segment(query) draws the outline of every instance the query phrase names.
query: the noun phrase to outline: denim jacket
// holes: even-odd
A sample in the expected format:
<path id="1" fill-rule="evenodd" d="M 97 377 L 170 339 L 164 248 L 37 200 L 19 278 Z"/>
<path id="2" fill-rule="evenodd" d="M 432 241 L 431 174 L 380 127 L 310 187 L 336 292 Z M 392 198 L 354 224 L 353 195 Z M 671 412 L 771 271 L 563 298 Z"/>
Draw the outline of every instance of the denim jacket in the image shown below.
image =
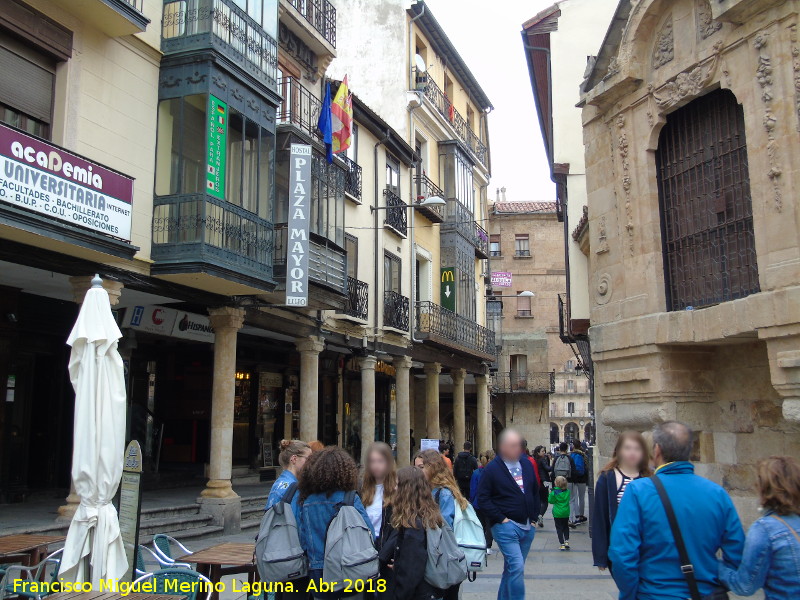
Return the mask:
<path id="1" fill-rule="evenodd" d="M 455 500 L 453 494 L 449 489 L 441 487 L 437 487 L 433 489 L 434 500 L 438 498 L 438 504 L 443 518 L 450 526 L 452 528 L 454 523 L 455 509 Z"/>
<path id="2" fill-rule="evenodd" d="M 291 484 L 298 481 L 296 476 L 288 470 L 284 470 L 274 482 L 270 490 L 265 507 L 265 511 L 282 499 L 286 491 Z M 294 512 L 297 513 L 299 498 L 299 491 L 296 491 L 292 499 L 291 505 Z"/>
<path id="3" fill-rule="evenodd" d="M 323 569 L 324 562 L 326 535 L 328 527 L 336 512 L 336 506 L 344 500 L 345 493 L 341 491 L 336 491 L 328 495 L 321 493 L 310 495 L 299 505 L 299 512 L 295 512 L 299 526 L 299 534 L 301 545 L 307 556 L 309 564 L 309 569 L 316 570 Z M 353 505 L 362 516 L 370 531 L 374 533 L 373 527 L 360 498 L 357 494 Z"/>
<path id="4" fill-rule="evenodd" d="M 766 600 L 787 600 L 800 598 L 800 542 L 784 524 L 768 513 L 752 525 L 747 535 L 742 562 L 738 570 L 734 570 L 722 563 L 719 566 L 719 577 L 723 584 L 737 595 L 750 596 L 763 586 Z M 791 527 L 800 535 L 800 515 L 780 516 Z"/>

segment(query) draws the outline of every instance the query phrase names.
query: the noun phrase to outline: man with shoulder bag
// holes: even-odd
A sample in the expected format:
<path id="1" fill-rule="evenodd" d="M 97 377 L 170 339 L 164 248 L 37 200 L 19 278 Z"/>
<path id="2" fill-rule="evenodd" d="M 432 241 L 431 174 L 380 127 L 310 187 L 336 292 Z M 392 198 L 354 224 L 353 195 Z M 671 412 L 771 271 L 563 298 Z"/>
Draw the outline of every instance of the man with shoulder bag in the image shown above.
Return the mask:
<path id="1" fill-rule="evenodd" d="M 683 423 L 671 421 L 655 426 L 653 433 L 653 459 L 657 468 L 654 477 L 635 480 L 629 484 L 621 501 L 612 530 L 609 553 L 613 576 L 620 591 L 619 600 L 728 600 L 728 594 L 719 581 L 717 553 L 721 550 L 724 563 L 736 569 L 742 559 L 745 536 L 739 517 L 728 494 L 717 484 L 694 474 L 694 466 L 689 462 L 693 440 L 692 430 Z"/>

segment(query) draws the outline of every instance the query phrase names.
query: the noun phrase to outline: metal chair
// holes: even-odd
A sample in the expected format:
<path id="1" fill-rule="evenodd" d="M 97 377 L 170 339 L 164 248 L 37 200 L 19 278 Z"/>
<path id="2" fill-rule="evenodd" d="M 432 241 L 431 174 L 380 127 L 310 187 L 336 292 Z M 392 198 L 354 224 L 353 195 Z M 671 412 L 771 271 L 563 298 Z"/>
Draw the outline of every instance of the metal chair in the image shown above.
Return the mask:
<path id="1" fill-rule="evenodd" d="M 136 558 L 135 575 L 138 577 L 142 576 L 151 572 L 146 563 L 147 560 L 151 560 L 158 566 L 158 570 L 173 567 L 173 562 L 164 560 L 156 553 L 148 547 L 141 544 L 137 546 Z"/>
<path id="2" fill-rule="evenodd" d="M 166 534 L 156 534 L 153 538 L 152 542 L 154 551 L 163 561 L 169 563 L 169 566 L 184 568 L 191 568 L 190 564 L 183 562 L 179 563 L 175 561 L 172 551 L 173 544 L 184 554 L 193 554 L 190 550 L 178 540 Z"/>
<path id="3" fill-rule="evenodd" d="M 214 587 L 212 583 L 209 579 L 193 570 L 184 568 L 167 568 L 151 573 L 147 573 L 141 576 L 134 581 L 134 586 L 138 583 L 151 579 L 154 581 L 154 589 L 153 593 L 185 596 L 185 600 L 197 600 L 199 592 L 205 591 L 205 600 L 210 600 Z M 180 585 L 184 583 L 196 584 L 191 586 L 190 593 L 180 589 Z M 175 583 L 169 586 L 165 585 L 167 581 Z"/>
<path id="4" fill-rule="evenodd" d="M 37 565 L 30 566 L 16 565 L 5 566 L 5 573 L 0 581 L 0 600 L 9 596 L 16 596 L 38 600 L 50 594 L 49 589 L 36 592 L 14 589 L 14 581 L 21 580 L 43 584 L 48 584 L 57 580 L 63 548 L 52 553 Z"/>

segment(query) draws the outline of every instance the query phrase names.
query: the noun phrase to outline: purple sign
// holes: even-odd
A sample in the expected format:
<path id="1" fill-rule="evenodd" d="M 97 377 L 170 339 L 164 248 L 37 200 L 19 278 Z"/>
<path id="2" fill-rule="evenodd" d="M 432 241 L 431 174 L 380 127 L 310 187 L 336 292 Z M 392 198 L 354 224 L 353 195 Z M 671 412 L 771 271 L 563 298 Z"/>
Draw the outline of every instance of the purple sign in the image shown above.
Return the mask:
<path id="1" fill-rule="evenodd" d="M 133 179 L 85 158 L 4 125 L 0 124 L 0 201 L 121 239 L 130 241 L 132 213 Z"/>
<path id="2" fill-rule="evenodd" d="M 512 287 L 512 273 L 508 272 L 491 272 L 491 287 L 501 287 L 508 288 Z"/>

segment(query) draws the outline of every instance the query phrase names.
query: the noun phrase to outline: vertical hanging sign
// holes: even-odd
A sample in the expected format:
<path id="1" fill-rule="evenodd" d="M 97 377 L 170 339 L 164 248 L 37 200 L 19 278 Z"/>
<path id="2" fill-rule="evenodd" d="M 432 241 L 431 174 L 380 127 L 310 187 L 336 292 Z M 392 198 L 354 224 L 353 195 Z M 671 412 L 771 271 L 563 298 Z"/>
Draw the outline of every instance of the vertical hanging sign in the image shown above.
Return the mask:
<path id="1" fill-rule="evenodd" d="M 456 299 L 455 276 L 455 269 L 451 267 L 441 269 L 441 296 L 440 300 L 442 307 L 454 312 L 456 311 Z"/>
<path id="2" fill-rule="evenodd" d="M 290 306 L 308 307 L 309 255 L 309 241 L 312 149 L 310 145 L 291 144 L 290 155 L 289 207 L 287 230 L 286 291 L 286 304 Z"/>
<path id="3" fill-rule="evenodd" d="M 226 154 L 227 144 L 228 110 L 227 104 L 218 99 L 213 95 L 209 95 L 208 134 L 207 165 L 207 192 L 216 198 L 225 199 Z"/>
<path id="4" fill-rule="evenodd" d="M 142 451 L 139 442 L 133 439 L 128 445 L 125 451 L 122 476 L 119 491 L 119 519 L 120 531 L 124 544 L 128 567 L 124 580 L 132 582 L 135 578 L 136 549 L 139 542 L 139 531 L 141 507 L 141 491 L 140 487 L 142 471 Z"/>

